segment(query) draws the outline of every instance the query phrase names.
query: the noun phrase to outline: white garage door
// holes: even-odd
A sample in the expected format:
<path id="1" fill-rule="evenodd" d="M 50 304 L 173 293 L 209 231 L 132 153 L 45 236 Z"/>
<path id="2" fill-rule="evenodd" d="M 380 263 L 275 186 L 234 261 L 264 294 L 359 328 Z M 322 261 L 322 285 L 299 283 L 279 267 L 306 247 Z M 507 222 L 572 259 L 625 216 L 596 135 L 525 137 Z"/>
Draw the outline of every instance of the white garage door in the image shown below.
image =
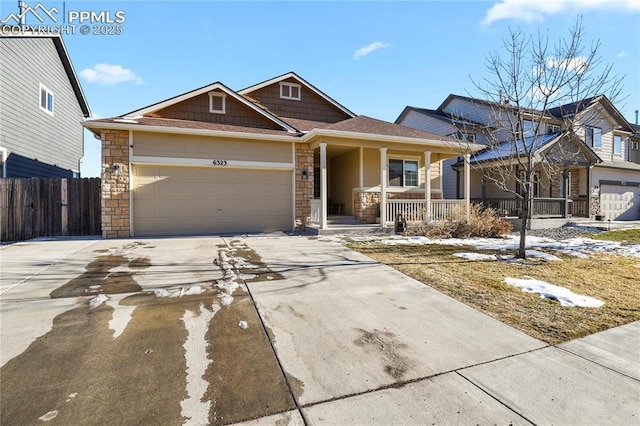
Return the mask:
<path id="1" fill-rule="evenodd" d="M 600 198 L 601 202 L 601 210 L 606 220 L 640 220 L 640 187 L 615 185 L 602 185 Z"/>
<path id="2" fill-rule="evenodd" d="M 133 165 L 133 222 L 135 236 L 205 234 L 256 232 L 289 231 L 293 228 L 292 171 L 249 170 L 218 168 L 155 166 L 147 165 Z"/>

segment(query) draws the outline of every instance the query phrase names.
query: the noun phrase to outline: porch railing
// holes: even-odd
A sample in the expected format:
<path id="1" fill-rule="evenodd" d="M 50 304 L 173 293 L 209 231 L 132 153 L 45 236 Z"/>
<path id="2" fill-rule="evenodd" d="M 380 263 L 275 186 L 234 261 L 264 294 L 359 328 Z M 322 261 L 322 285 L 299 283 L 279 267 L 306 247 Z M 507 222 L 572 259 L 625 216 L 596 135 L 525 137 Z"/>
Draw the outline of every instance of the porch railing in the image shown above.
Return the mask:
<path id="1" fill-rule="evenodd" d="M 565 217 L 569 215 L 580 217 L 588 217 L 588 204 L 586 199 L 569 200 L 569 210 L 566 209 L 566 200 L 563 198 L 535 198 L 533 202 L 531 216 L 535 218 L 556 217 Z M 496 210 L 500 216 L 507 216 L 520 217 L 522 210 L 522 200 L 511 198 L 492 198 L 490 199 L 472 199 L 471 203 L 482 204 Z"/>
<path id="2" fill-rule="evenodd" d="M 423 221 L 427 220 L 426 209 L 426 199 L 413 199 L 407 200 L 399 199 L 387 200 L 386 216 L 385 223 L 393 223 L 398 214 L 402 214 L 405 219 L 409 222 Z M 437 199 L 431 201 L 431 213 L 430 217 L 432 221 L 442 221 L 451 218 L 451 213 L 455 207 L 464 204 L 464 200 L 447 200 Z"/>

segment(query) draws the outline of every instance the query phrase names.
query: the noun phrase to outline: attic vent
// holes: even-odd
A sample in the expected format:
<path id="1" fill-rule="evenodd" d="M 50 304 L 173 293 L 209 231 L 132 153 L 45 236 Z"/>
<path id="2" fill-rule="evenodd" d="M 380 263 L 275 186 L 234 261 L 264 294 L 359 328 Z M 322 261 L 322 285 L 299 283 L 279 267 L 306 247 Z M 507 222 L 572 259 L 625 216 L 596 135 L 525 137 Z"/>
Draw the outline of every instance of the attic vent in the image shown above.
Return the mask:
<path id="1" fill-rule="evenodd" d="M 280 82 L 280 98 L 284 99 L 295 100 L 301 100 L 301 85 L 296 83 L 284 82 Z"/>
<path id="2" fill-rule="evenodd" d="M 219 92 L 209 92 L 209 109 L 210 113 L 225 114 L 226 108 L 226 94 Z"/>

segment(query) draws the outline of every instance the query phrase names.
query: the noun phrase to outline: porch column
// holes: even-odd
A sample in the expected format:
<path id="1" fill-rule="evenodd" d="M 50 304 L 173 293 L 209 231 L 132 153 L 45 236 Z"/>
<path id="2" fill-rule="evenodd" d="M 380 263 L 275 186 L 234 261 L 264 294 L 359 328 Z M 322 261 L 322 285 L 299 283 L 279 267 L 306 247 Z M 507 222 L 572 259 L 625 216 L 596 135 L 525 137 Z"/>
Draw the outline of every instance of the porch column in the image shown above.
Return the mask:
<path id="1" fill-rule="evenodd" d="M 326 153 L 327 143 L 320 143 L 320 192 L 321 210 L 321 214 L 320 229 L 327 229 L 327 202 L 328 198 L 327 193 L 327 162 Z"/>
<path id="2" fill-rule="evenodd" d="M 382 228 L 384 228 L 386 215 L 386 209 L 387 175 L 387 166 L 386 168 L 387 160 L 387 147 L 380 147 L 381 167 L 381 173 L 380 177 L 381 181 L 380 208 L 380 223 Z"/>
<path id="3" fill-rule="evenodd" d="M 426 211 L 425 219 L 428 223 L 431 219 L 431 151 L 427 151 L 424 153 L 425 157 L 425 197 L 426 201 L 425 205 Z"/>
<path id="4" fill-rule="evenodd" d="M 570 194 L 569 190 L 570 184 L 570 176 L 568 168 L 565 166 L 563 173 L 563 177 L 564 195 L 563 193 L 564 201 L 564 212 L 563 217 L 565 218 L 569 217 L 569 202 Z"/>
<path id="5" fill-rule="evenodd" d="M 467 223 L 470 219 L 470 155 L 468 152 L 464 157 L 464 197 L 466 205 L 466 213 Z"/>
<path id="6" fill-rule="evenodd" d="M 359 151 L 359 188 L 363 188 L 364 186 L 364 151 L 363 153 L 364 148 L 360 146 Z"/>

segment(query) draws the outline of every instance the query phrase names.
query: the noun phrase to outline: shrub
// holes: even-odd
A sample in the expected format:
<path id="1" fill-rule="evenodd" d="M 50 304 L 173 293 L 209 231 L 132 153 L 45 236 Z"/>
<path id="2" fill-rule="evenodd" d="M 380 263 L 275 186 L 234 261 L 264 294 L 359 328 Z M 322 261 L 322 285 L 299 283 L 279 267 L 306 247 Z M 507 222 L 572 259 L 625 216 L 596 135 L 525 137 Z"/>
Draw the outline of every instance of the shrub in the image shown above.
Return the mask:
<path id="1" fill-rule="evenodd" d="M 466 205 L 455 206 L 452 210 L 447 221 L 433 223 L 429 224 L 422 222 L 416 223 L 412 223 L 408 226 L 407 233 L 410 235 L 416 235 L 425 236 L 429 238 L 458 238 L 481 237 L 499 237 L 512 231 L 512 224 L 499 216 L 495 209 L 482 206 L 478 204 L 471 204 L 470 208 L 469 223 L 466 219 Z"/>

